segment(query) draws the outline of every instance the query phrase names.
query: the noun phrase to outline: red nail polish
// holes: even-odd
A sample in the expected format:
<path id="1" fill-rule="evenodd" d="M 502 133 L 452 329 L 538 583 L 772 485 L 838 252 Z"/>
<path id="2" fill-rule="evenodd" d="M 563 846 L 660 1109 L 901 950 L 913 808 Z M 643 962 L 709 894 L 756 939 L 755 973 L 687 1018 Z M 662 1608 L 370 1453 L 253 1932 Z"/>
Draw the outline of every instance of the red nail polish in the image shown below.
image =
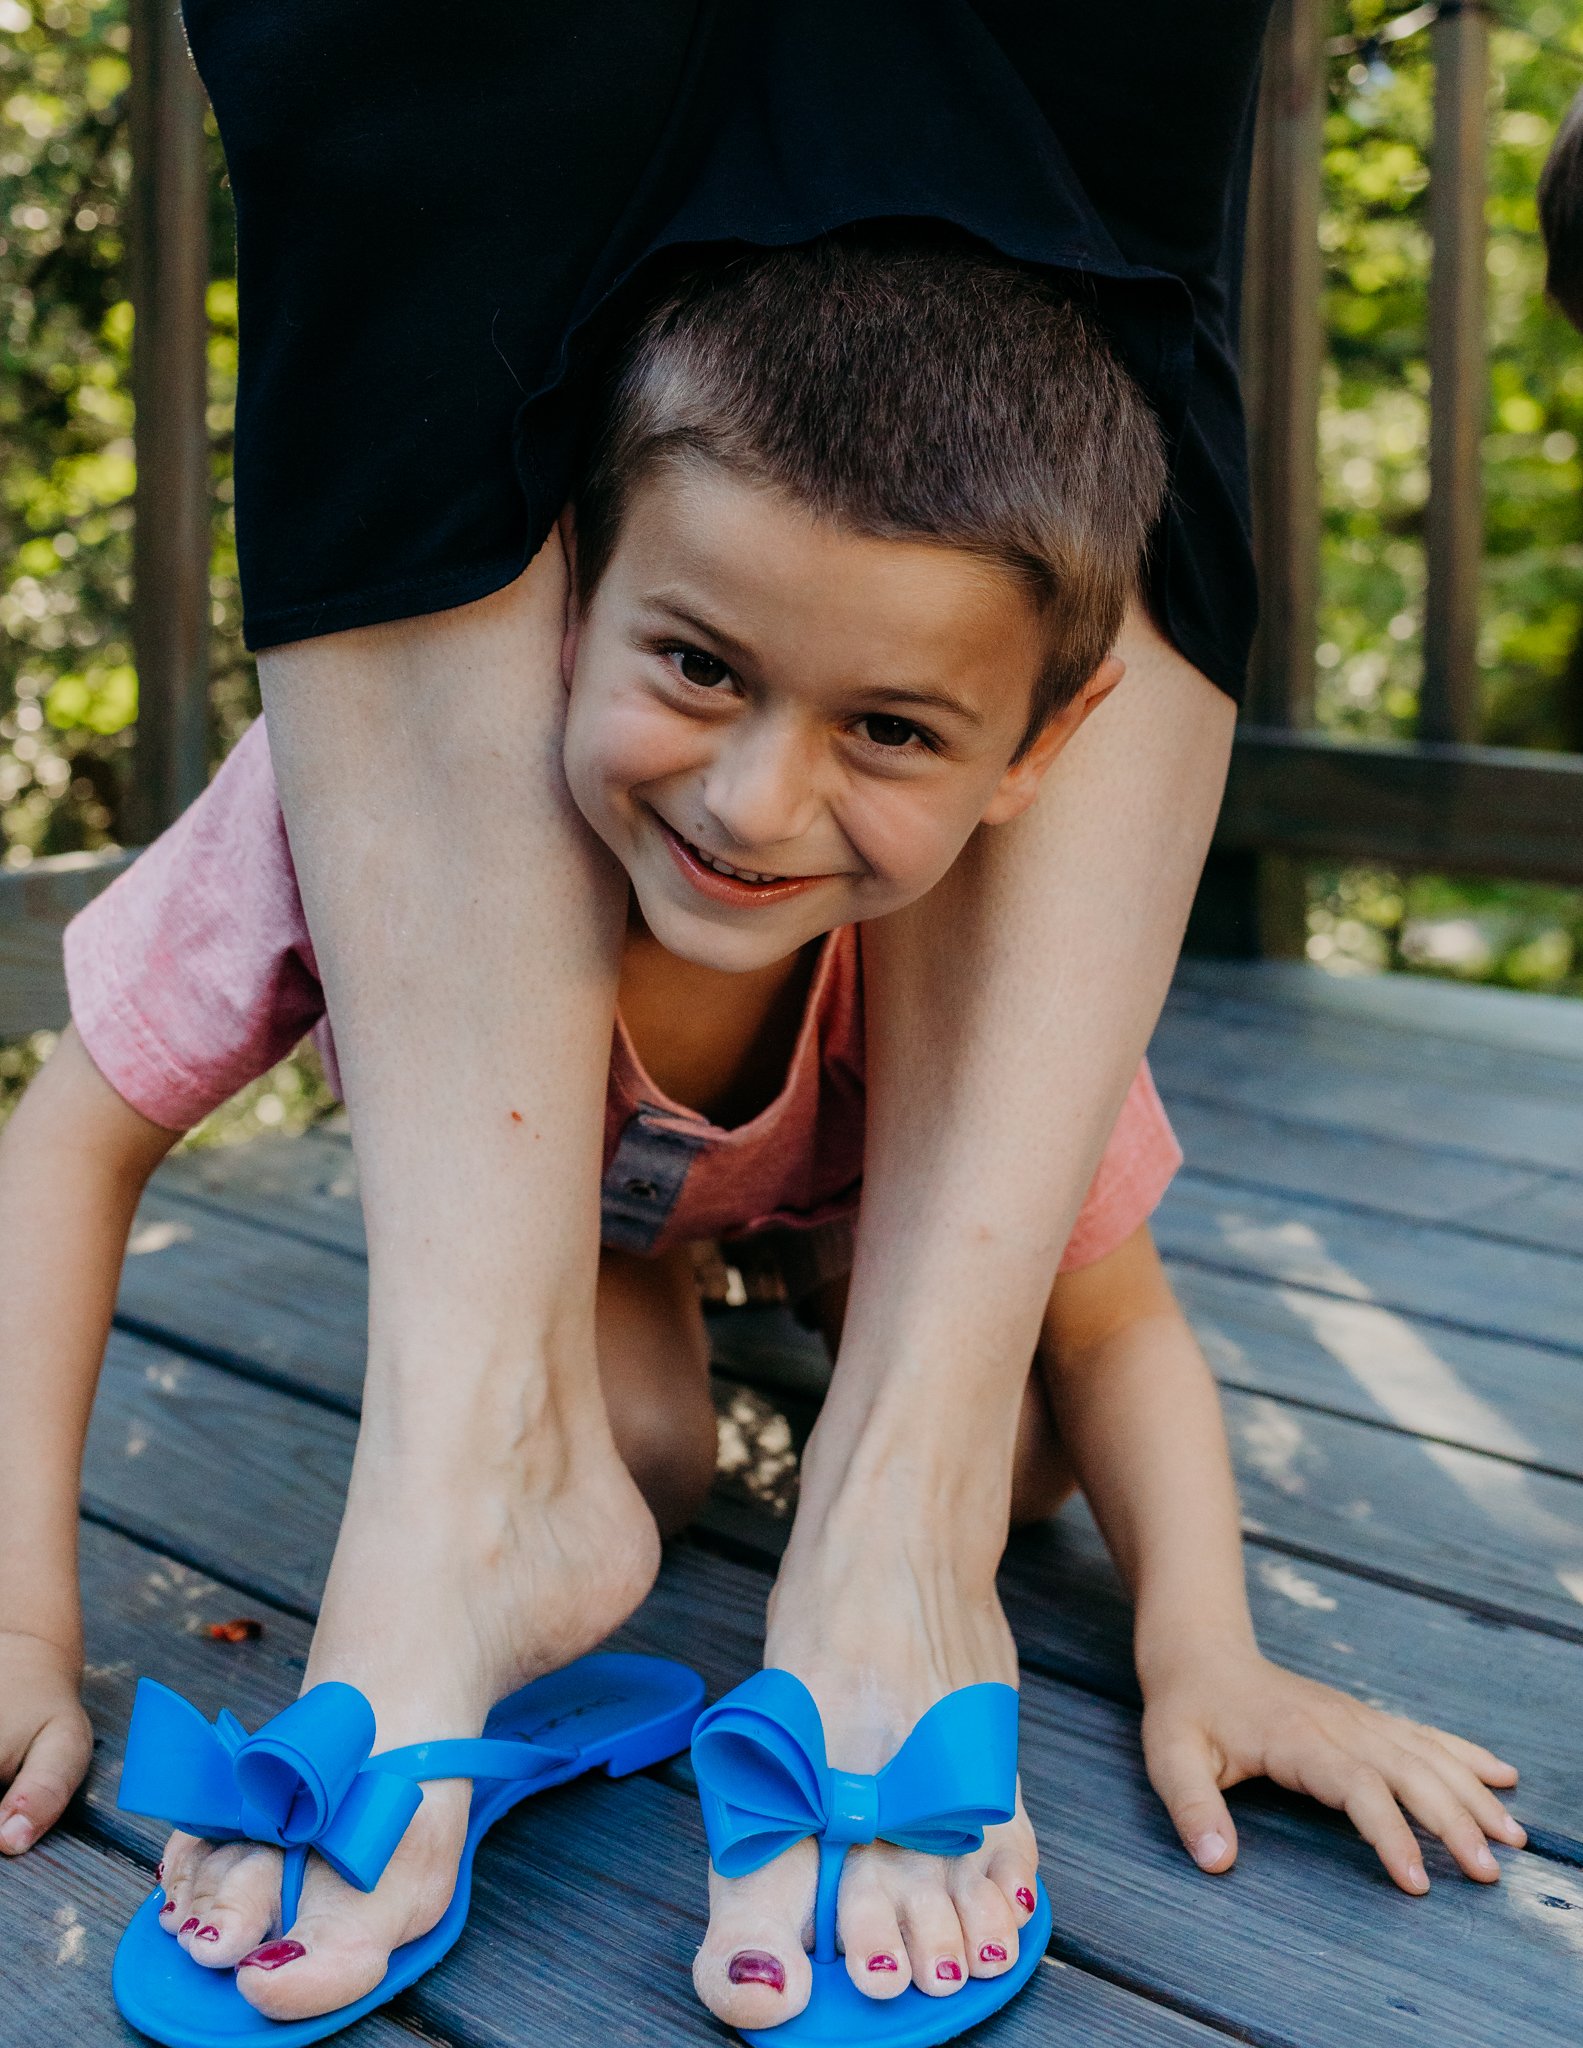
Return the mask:
<path id="1" fill-rule="evenodd" d="M 283 1966 L 303 1957 L 307 1952 L 303 1944 L 291 1939 L 277 1939 L 261 1946 L 241 1959 L 238 1968 L 250 1966 L 270 1970 Z"/>
<path id="2" fill-rule="evenodd" d="M 1005 1963 L 1009 1953 L 1005 1947 L 997 1943 L 984 1943 L 979 1952 L 979 1959 L 986 1963 Z"/>
<path id="3" fill-rule="evenodd" d="M 897 1972 L 899 1968 L 898 1960 L 888 1953 L 880 1952 L 872 1955 L 868 1958 L 866 1967 L 871 1972 Z"/>
<path id="4" fill-rule="evenodd" d="M 947 1958 L 939 1961 L 936 1966 L 936 1975 L 938 1979 L 948 1982 L 957 1982 L 962 1980 L 962 1967 L 953 1959 Z"/>
<path id="5" fill-rule="evenodd" d="M 184 1935 L 196 1929 L 199 1925 L 198 1917 L 194 1916 L 188 1918 L 180 1927 L 179 1932 Z"/>
<path id="6" fill-rule="evenodd" d="M 161 1917 L 171 1914 L 176 1910 L 174 1900 L 167 1900 L 159 1909 Z"/>
<path id="7" fill-rule="evenodd" d="M 1035 1895 L 1031 1889 L 1025 1886 L 1018 1889 L 1016 1895 L 1017 1901 L 1026 1911 L 1031 1913 L 1035 1909 L 1036 1901 Z"/>
<path id="8" fill-rule="evenodd" d="M 162 1859 L 157 1865 L 154 1874 L 157 1882 L 163 1879 L 165 1870 L 165 1864 Z"/>
<path id="9" fill-rule="evenodd" d="M 745 1951 L 734 1955 L 728 1967 L 728 1977 L 731 1984 L 760 1983 L 778 1993 L 783 1991 L 785 1986 L 784 1968 L 778 1958 L 765 1952 Z"/>
<path id="10" fill-rule="evenodd" d="M 219 1929 L 212 1925 L 200 1927 L 195 1938 L 201 1941 L 215 1941 L 219 1939 Z"/>

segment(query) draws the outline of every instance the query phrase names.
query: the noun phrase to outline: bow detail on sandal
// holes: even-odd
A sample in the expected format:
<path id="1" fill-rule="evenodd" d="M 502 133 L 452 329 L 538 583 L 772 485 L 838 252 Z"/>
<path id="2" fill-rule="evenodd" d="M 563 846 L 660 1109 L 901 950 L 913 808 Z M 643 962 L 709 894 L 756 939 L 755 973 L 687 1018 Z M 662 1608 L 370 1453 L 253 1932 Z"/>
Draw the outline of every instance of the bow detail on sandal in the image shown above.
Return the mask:
<path id="1" fill-rule="evenodd" d="M 921 1718 L 891 1761 L 875 1774 L 845 1772 L 829 1766 L 822 1720 L 809 1690 L 789 1672 L 771 1669 L 757 1673 L 700 1716 L 693 1735 L 692 1757 L 712 1859 L 724 1877 L 744 1876 L 810 1836 L 820 1842 L 821 1870 L 816 1916 L 816 1959 L 833 1959 L 835 1951 L 835 1894 L 847 1848 L 881 1839 L 923 1853 L 954 1857 L 980 1848 L 986 1826 L 1012 1819 L 1016 1798 L 1018 1694 L 1011 1686 L 985 1682 L 943 1698 Z"/>
<path id="2" fill-rule="evenodd" d="M 423 1791 L 410 1775 L 372 1759 L 376 1719 L 368 1700 L 353 1686 L 334 1682 L 317 1685 L 250 1736 L 236 1716 L 223 1709 L 212 1724 L 180 1694 L 146 1678 L 138 1683 L 119 1795 L 121 1806 L 214 1841 L 245 1839 L 285 1849 L 313 1849 L 347 1881 L 365 1892 L 374 1887 L 422 1801 Z"/>

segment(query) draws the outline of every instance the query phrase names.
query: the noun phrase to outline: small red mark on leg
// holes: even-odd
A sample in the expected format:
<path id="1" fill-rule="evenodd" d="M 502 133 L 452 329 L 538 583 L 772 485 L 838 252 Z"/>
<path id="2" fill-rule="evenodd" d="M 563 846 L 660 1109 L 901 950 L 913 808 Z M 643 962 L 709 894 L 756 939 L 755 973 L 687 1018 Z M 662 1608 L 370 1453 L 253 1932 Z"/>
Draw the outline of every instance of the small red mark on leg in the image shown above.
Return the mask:
<path id="1" fill-rule="evenodd" d="M 524 1121 L 521 1113 L 513 1109 L 510 1113 L 511 1120 L 515 1123 L 520 1124 Z"/>

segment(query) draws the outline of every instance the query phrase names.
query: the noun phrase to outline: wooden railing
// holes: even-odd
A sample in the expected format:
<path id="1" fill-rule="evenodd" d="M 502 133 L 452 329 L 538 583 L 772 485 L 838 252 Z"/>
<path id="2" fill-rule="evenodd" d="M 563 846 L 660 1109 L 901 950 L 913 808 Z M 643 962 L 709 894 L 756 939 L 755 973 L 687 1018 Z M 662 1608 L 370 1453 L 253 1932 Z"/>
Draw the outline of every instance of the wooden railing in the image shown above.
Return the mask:
<path id="1" fill-rule="evenodd" d="M 1242 886 L 1266 950 L 1295 950 L 1301 937 L 1291 860 L 1319 855 L 1379 860 L 1399 868 L 1583 882 L 1583 757 L 1480 746 L 1477 652 L 1483 535 L 1481 447 L 1488 403 L 1484 305 L 1489 15 L 1479 0 L 1443 0 L 1399 18 L 1398 28 L 1430 34 L 1436 81 L 1428 217 L 1433 246 L 1428 315 L 1431 420 L 1423 677 L 1415 743 L 1352 743 L 1313 731 L 1319 552 L 1318 410 L 1322 356 L 1319 233 L 1327 56 L 1323 0 L 1276 0 L 1266 53 L 1249 220 L 1243 341 L 1262 621 L 1218 834 L 1214 883 L 1222 892 Z"/>
<path id="2" fill-rule="evenodd" d="M 1275 0 L 1262 87 L 1246 271 L 1244 354 L 1263 617 L 1207 890 L 1234 909 L 1217 920 L 1249 949 L 1292 952 L 1302 945 L 1301 860 L 1322 855 L 1381 860 L 1397 867 L 1583 882 L 1583 757 L 1489 749 L 1478 744 L 1478 598 L 1482 552 L 1481 441 L 1487 402 L 1483 307 L 1488 18 L 1480 0 L 1442 0 L 1397 21 L 1432 35 L 1436 82 L 1429 216 L 1433 242 L 1428 345 L 1431 380 L 1431 484 L 1427 516 L 1427 592 L 1419 737 L 1414 743 L 1356 743 L 1313 731 L 1319 560 L 1318 408 L 1322 357 L 1319 226 L 1326 69 L 1324 0 Z M 205 785 L 208 677 L 210 472 L 205 420 L 207 221 L 203 96 L 185 47 L 175 0 L 133 0 L 132 235 L 137 471 L 133 632 L 141 696 L 129 802 L 119 826 L 129 842 L 151 838 Z M 0 1037 L 61 1021 L 58 924 L 127 860 L 115 853 L 42 862 L 23 875 L 0 876 Z"/>

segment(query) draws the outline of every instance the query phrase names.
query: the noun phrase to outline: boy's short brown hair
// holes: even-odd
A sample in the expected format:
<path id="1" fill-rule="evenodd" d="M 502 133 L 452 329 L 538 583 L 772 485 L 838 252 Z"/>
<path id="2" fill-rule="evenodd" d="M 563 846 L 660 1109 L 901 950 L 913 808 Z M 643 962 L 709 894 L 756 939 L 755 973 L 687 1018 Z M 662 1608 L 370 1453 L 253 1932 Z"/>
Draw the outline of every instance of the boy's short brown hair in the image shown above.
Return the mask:
<path id="1" fill-rule="evenodd" d="M 1021 581 L 1045 620 L 1048 653 L 1022 746 L 1077 692 L 1113 647 L 1165 489 L 1162 435 L 1145 399 L 1114 353 L 1095 312 L 1056 282 L 947 229 L 845 232 L 806 246 L 745 256 L 682 276 L 636 326 L 614 370 L 600 432 L 577 499 L 579 588 L 590 596 L 610 557 L 630 490 L 660 465 L 701 460 L 784 490 L 820 516 L 870 537 L 929 540 L 992 560 Z"/>
<path id="2" fill-rule="evenodd" d="M 1559 128 L 1538 187 L 1539 216 L 1547 253 L 1546 291 L 1576 327 L 1583 328 L 1583 91 L 1574 99 Z"/>

